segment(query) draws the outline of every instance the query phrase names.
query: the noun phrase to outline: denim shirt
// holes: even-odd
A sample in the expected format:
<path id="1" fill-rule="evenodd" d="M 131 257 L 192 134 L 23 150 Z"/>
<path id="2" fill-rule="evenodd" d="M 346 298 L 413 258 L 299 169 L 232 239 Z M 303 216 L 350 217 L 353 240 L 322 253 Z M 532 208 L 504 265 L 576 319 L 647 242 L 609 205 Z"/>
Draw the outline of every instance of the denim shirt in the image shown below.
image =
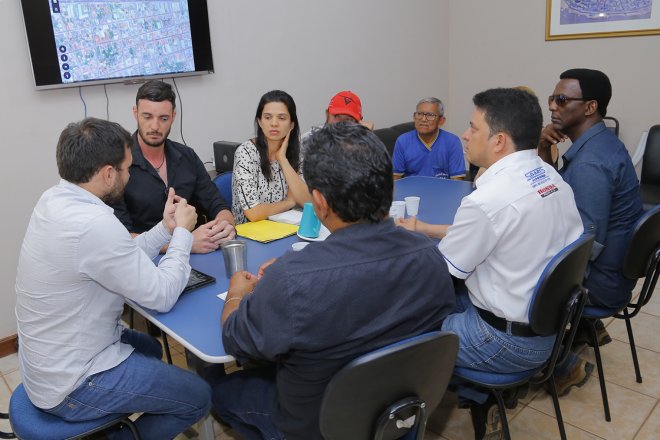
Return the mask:
<path id="1" fill-rule="evenodd" d="M 560 172 L 565 181 L 572 187 L 579 212 L 586 232 L 595 234 L 595 243 L 585 285 L 589 290 L 589 296 L 592 303 L 610 307 L 620 307 L 628 302 L 635 282 L 624 277 L 622 273 L 623 260 L 632 230 L 643 212 L 638 179 L 628 152 L 624 145 L 603 123 L 599 122 L 590 128 L 577 139 L 563 156 L 564 164 Z"/>

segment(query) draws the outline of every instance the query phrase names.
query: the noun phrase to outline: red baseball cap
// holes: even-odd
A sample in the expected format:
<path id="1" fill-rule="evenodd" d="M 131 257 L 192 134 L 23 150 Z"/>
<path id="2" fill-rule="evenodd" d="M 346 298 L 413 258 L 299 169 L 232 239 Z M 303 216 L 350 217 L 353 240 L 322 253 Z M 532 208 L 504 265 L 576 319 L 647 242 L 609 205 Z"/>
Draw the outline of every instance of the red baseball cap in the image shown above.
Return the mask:
<path id="1" fill-rule="evenodd" d="M 361 101 L 357 95 L 350 91 L 341 91 L 334 96 L 331 100 L 327 110 L 331 115 L 348 115 L 352 117 L 357 121 L 361 121 L 363 119 L 361 111 Z"/>

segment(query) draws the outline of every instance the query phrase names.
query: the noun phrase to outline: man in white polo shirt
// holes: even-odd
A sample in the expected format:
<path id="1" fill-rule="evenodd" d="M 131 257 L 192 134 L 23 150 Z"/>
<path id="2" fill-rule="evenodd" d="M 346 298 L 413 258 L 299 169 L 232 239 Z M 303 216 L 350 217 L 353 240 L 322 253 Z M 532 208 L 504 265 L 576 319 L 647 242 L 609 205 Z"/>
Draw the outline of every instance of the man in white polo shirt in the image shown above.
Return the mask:
<path id="1" fill-rule="evenodd" d="M 538 100 L 527 92 L 511 89 L 491 89 L 475 95 L 473 99 L 475 106 L 469 127 L 463 135 L 468 162 L 487 169 L 477 182 L 477 189 L 463 200 L 456 214 L 453 225 L 432 225 L 411 219 L 402 225 L 441 239 L 439 247 L 453 276 L 465 280 L 467 291 L 457 291 L 457 310 L 444 321 L 442 329 L 457 333 L 461 341 L 456 366 L 492 372 L 515 372 L 533 369 L 544 363 L 550 354 L 555 337 L 536 336 L 529 327 L 528 311 L 534 288 L 545 266 L 556 253 L 582 235 L 583 229 L 572 191 L 557 172 L 538 157 L 536 149 L 542 126 L 542 115 Z M 490 437 L 500 427 L 494 423 L 487 424 L 497 410 L 493 399 L 477 390 L 458 388 L 459 397 L 474 402 L 470 404 L 476 438 Z"/>

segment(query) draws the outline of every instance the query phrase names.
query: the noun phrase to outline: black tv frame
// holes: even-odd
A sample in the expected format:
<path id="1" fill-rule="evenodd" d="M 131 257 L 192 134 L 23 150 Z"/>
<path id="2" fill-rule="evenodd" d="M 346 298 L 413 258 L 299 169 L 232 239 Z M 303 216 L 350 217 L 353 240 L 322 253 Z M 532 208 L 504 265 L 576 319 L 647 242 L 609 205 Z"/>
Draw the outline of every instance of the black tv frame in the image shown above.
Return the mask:
<path id="1" fill-rule="evenodd" d="M 35 86 L 37 90 L 87 86 L 115 83 L 135 84 L 151 79 L 167 78 L 208 74 L 214 72 L 208 13 L 207 0 L 188 0 L 195 70 L 188 72 L 166 73 L 143 76 L 132 76 L 79 81 L 67 83 L 62 82 L 59 62 L 55 46 L 55 40 L 50 13 L 51 2 L 47 0 L 21 0 L 21 4 Z"/>

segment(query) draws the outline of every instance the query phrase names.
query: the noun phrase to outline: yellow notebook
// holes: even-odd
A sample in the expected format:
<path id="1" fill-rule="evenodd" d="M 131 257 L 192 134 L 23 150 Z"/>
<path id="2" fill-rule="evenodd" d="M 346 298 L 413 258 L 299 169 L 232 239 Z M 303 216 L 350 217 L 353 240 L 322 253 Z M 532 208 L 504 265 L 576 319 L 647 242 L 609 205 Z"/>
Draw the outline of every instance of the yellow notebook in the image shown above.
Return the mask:
<path id="1" fill-rule="evenodd" d="M 236 226 L 237 234 L 243 237 L 260 242 L 266 243 L 296 234 L 299 225 L 294 225 L 276 222 L 268 220 L 260 220 L 262 221 L 244 223 Z"/>

